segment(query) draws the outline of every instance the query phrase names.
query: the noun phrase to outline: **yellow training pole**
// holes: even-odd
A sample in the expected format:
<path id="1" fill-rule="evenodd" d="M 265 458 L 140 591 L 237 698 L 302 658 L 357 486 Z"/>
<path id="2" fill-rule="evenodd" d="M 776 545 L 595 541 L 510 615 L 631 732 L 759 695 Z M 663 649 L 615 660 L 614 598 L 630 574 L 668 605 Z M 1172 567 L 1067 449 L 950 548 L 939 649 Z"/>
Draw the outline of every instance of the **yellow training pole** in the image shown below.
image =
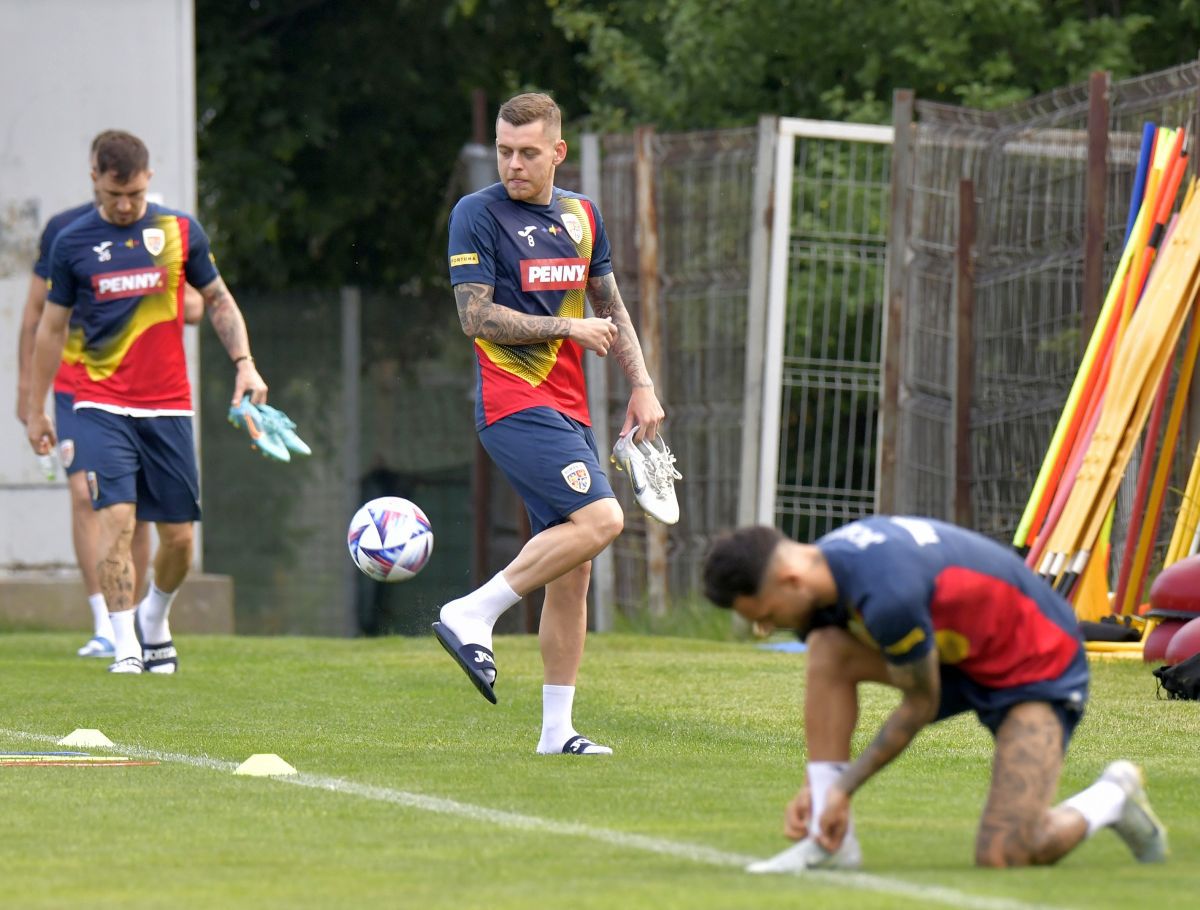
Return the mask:
<path id="1" fill-rule="evenodd" d="M 1164 568 L 1186 556 L 1200 516 L 1200 501 L 1196 498 L 1200 492 L 1200 443 L 1198 443 L 1189 474 L 1180 510 L 1175 525 L 1167 555 L 1164 561 Z"/>

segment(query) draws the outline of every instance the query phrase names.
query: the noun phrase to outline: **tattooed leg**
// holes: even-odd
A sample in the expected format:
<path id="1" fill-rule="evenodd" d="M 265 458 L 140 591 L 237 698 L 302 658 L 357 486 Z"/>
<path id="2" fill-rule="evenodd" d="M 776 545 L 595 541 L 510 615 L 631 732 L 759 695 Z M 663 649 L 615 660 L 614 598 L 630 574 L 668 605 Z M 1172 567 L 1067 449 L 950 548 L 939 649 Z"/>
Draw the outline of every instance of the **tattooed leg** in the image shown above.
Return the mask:
<path id="1" fill-rule="evenodd" d="M 98 566 L 99 582 L 110 612 L 119 612 L 132 609 L 134 605 L 134 574 L 131 547 L 133 534 L 136 522 L 134 505 L 130 503 L 118 503 L 96 511 L 100 530 L 99 562 Z"/>
<path id="2" fill-rule="evenodd" d="M 1077 812 L 1050 808 L 1056 791 L 1063 760 L 1063 733 L 1061 724 L 1053 709 L 1044 701 L 1019 704 L 1010 711 L 997 732 L 991 788 L 977 835 L 975 860 L 977 865 L 995 867 L 1053 864 L 1085 838 L 1086 826 Z"/>

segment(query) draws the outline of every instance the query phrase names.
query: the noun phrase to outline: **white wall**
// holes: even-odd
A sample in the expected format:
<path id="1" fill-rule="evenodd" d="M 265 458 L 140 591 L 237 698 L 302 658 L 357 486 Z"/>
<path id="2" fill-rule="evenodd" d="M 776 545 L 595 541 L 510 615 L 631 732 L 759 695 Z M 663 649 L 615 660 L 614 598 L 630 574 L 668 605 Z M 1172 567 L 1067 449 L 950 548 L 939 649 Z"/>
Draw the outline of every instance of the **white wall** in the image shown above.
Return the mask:
<path id="1" fill-rule="evenodd" d="M 0 279 L 0 570 L 25 566 L 74 565 L 65 481 L 46 483 L 15 415 L 17 340 L 23 306 L 41 227 L 50 215 L 91 198 L 87 153 L 94 134 L 112 127 L 136 133 L 149 147 L 154 177 L 150 188 L 169 206 L 195 212 L 195 109 L 193 4 L 185 0 L 0 0 L 0 35 L 4 36 L 0 65 Z M 188 329 L 187 340 L 195 390 L 196 329 Z"/>

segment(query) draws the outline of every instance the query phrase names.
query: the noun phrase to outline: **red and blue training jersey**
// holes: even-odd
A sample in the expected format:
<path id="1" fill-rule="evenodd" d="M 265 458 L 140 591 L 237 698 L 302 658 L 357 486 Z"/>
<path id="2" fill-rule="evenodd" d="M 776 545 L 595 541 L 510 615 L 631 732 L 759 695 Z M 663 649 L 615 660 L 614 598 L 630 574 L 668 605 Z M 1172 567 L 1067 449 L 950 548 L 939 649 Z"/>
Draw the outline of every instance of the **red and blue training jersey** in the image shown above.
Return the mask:
<path id="1" fill-rule="evenodd" d="M 118 226 L 105 221 L 96 209 L 82 216 L 61 231 L 51 253 L 49 301 L 70 308 L 82 331 L 81 367 L 75 391 L 75 407 L 95 407 L 131 416 L 192 415 L 192 404 L 183 343 L 184 291 L 186 283 L 202 289 L 218 277 L 205 233 L 193 216 L 149 202 L 144 216 L 130 226 Z"/>
<path id="2" fill-rule="evenodd" d="M 50 279 L 50 254 L 54 240 L 62 229 L 95 208 L 95 202 L 88 202 L 56 214 L 49 219 L 40 237 L 38 258 L 33 267 L 34 274 L 45 280 Z M 78 372 L 82 369 L 80 362 L 82 347 L 82 331 L 78 324 L 77 315 L 73 312 L 60 366 L 55 375 L 53 388 L 56 393 L 74 394 Z"/>
<path id="3" fill-rule="evenodd" d="M 452 211 L 449 227 L 449 268 L 451 284 L 478 283 L 493 287 L 495 303 L 531 315 L 584 318 L 587 280 L 612 273 L 610 246 L 598 209 L 586 196 L 556 188 L 550 203 L 544 206 L 511 200 L 502 184 L 498 183 L 462 198 Z M 508 345 L 475 338 L 477 366 L 476 426 L 479 430 L 512 413 L 544 405 L 590 426 L 580 347 L 570 339 L 553 339 L 530 344 Z"/>
<path id="4" fill-rule="evenodd" d="M 896 665 L 915 661 L 936 648 L 940 663 L 953 665 L 981 686 L 1004 689 L 1079 674 L 1082 678 L 1063 682 L 1083 686 L 1087 680 L 1086 661 L 1076 660 L 1084 646 L 1072 607 L 1009 549 L 977 533 L 931 519 L 903 517 L 873 517 L 849 523 L 816 541 L 832 572 L 838 592 L 838 606 L 848 615 L 848 630 L 865 643 L 880 650 L 887 661 Z"/>

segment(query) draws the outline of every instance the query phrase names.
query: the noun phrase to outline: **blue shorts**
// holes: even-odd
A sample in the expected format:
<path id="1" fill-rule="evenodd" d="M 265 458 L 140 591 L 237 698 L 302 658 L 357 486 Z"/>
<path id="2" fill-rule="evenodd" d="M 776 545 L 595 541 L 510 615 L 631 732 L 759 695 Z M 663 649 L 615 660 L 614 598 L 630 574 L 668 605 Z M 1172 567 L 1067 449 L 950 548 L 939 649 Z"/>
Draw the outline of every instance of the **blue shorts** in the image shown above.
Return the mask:
<path id="1" fill-rule="evenodd" d="M 137 519 L 145 521 L 182 523 L 200 520 L 198 477 L 193 438 L 192 418 L 185 416 L 135 417 L 114 414 L 87 406 L 76 411 L 78 455 L 86 472 L 94 510 L 120 503 L 136 503 Z"/>
<path id="2" fill-rule="evenodd" d="M 589 427 L 548 407 L 536 407 L 511 414 L 480 430 L 479 437 L 484 447 L 515 488 L 525 504 L 529 516 L 532 535 L 566 521 L 571 514 L 586 505 L 603 498 L 615 498 L 607 477 L 601 468 L 593 435 Z"/>
<path id="3" fill-rule="evenodd" d="M 54 392 L 55 412 L 54 417 L 56 434 L 58 438 L 58 452 L 60 462 L 68 476 L 83 469 L 82 465 L 77 456 L 77 440 L 78 436 L 77 421 L 74 410 L 74 396 L 70 393 Z"/>
<path id="4" fill-rule="evenodd" d="M 1082 718 L 1088 695 L 1088 673 L 1086 653 L 1082 647 L 1064 673 L 1054 679 L 1007 688 L 988 688 L 971 679 L 955 666 L 944 664 L 940 665 L 941 695 L 937 721 L 968 711 L 973 711 L 979 719 L 994 735 L 1011 709 L 1019 704 L 1030 702 L 1046 702 L 1055 712 L 1063 728 L 1063 746 L 1065 750 L 1077 725 Z"/>

